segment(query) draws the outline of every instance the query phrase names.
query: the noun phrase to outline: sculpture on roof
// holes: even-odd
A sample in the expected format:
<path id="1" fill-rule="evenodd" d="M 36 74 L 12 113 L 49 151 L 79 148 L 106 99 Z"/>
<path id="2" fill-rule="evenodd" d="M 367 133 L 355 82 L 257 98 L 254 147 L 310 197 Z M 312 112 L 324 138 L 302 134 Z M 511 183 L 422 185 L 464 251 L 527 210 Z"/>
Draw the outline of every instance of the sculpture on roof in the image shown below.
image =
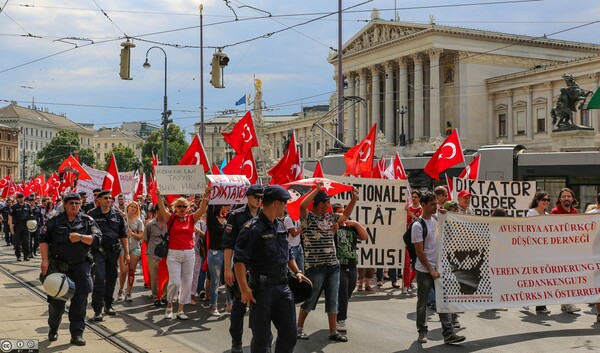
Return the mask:
<path id="1" fill-rule="evenodd" d="M 585 103 L 587 97 L 593 94 L 594 91 L 582 89 L 576 82 L 573 76 L 568 73 L 566 73 L 562 76 L 567 86 L 560 89 L 560 95 L 555 107 L 551 111 L 552 123 L 555 127 L 552 131 L 580 130 L 588 130 L 593 128 L 574 124 L 573 119 L 573 115 L 578 109 L 581 110 Z"/>

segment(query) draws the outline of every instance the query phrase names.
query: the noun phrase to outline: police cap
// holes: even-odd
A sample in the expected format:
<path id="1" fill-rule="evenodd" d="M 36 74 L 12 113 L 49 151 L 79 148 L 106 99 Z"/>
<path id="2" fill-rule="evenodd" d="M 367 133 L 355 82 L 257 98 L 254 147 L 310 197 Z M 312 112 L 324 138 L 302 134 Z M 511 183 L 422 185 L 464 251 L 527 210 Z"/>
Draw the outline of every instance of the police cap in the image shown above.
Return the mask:
<path id="1" fill-rule="evenodd" d="M 98 193 L 102 191 L 100 188 L 96 188 L 91 191 L 94 193 Z"/>
<path id="2" fill-rule="evenodd" d="M 264 192 L 264 188 L 262 185 L 258 184 L 253 184 L 247 189 L 245 194 L 246 196 L 251 195 L 262 195 Z"/>
<path id="3" fill-rule="evenodd" d="M 286 189 L 279 185 L 269 185 L 271 186 L 267 186 L 264 190 L 264 198 L 269 199 L 282 201 L 286 201 L 290 199 L 291 197 L 289 193 Z"/>
<path id="4" fill-rule="evenodd" d="M 104 190 L 100 191 L 97 195 L 98 198 L 108 195 L 112 195 L 111 194 L 110 190 Z"/>
<path id="5" fill-rule="evenodd" d="M 79 192 L 79 194 L 82 198 L 86 196 L 87 196 L 87 192 L 83 191 Z"/>
<path id="6" fill-rule="evenodd" d="M 25 199 L 25 201 L 34 201 L 34 197 L 32 196 L 27 196 Z"/>
<path id="7" fill-rule="evenodd" d="M 23 198 L 24 196 L 24 194 L 22 193 L 17 193 L 16 198 Z"/>
<path id="8" fill-rule="evenodd" d="M 80 201 L 81 199 L 80 195 L 77 193 L 69 193 L 64 197 L 63 202 L 65 202 L 65 203 L 69 201 L 75 200 Z"/>
<path id="9" fill-rule="evenodd" d="M 299 282 L 295 275 L 289 272 L 288 280 L 288 284 L 292 293 L 293 293 L 294 301 L 296 304 L 300 304 L 312 296 L 312 286 L 309 282 L 305 281 Z"/>

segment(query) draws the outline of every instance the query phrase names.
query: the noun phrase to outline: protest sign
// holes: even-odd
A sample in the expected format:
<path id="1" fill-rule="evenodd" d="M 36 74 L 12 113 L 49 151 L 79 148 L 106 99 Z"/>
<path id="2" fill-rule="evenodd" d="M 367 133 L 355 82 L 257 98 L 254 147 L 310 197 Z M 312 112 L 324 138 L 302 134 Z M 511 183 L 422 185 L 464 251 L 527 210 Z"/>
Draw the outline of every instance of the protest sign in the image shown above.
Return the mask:
<path id="1" fill-rule="evenodd" d="M 357 221 L 367 229 L 368 239 L 358 244 L 358 267 L 365 268 L 400 268 L 404 256 L 404 244 L 402 239 L 406 226 L 406 213 L 405 209 L 408 183 L 403 180 L 396 180 L 344 177 L 327 175 L 326 177 L 335 181 L 356 187 L 359 192 L 358 200 L 356 204 L 351 218 Z M 331 203 L 340 203 L 344 206 L 348 204 L 351 198 L 351 191 L 335 195 L 331 199 Z"/>
<path id="2" fill-rule="evenodd" d="M 206 181 L 202 165 L 184 165 L 170 166 L 155 166 L 156 180 L 158 186 L 162 194 L 169 194 L 173 195 L 182 194 L 203 194 L 206 187 Z"/>
<path id="3" fill-rule="evenodd" d="M 208 175 L 209 184 L 212 188 L 212 192 L 210 198 L 210 204 L 217 205 L 229 205 L 246 203 L 246 198 L 245 194 L 247 189 L 250 185 L 250 182 L 245 175 Z"/>
<path id="4" fill-rule="evenodd" d="M 473 195 L 471 199 L 471 207 L 475 210 L 475 215 L 486 216 L 490 216 L 493 210 L 497 208 L 503 208 L 509 217 L 525 217 L 529 209 L 529 205 L 536 191 L 536 181 L 508 181 L 460 179 L 455 177 L 453 180 L 454 188 L 452 191 L 452 199 L 457 200 L 458 193 L 462 190 L 467 190 Z"/>
<path id="5" fill-rule="evenodd" d="M 439 312 L 457 312 L 498 308 L 558 304 L 593 303 L 600 301 L 600 214 L 560 215 L 529 217 L 483 217 L 448 213 L 440 218 L 441 230 L 437 267 L 441 275 L 441 281 L 435 281 L 436 288 L 437 308 Z"/>
<path id="6" fill-rule="evenodd" d="M 77 186 L 77 191 L 80 192 L 86 191 L 87 195 L 87 202 L 93 202 L 93 196 L 92 189 L 101 188 L 106 172 L 101 170 L 96 169 L 83 164 L 82 166 L 91 177 L 89 180 L 79 180 Z M 121 185 L 122 192 L 126 201 L 130 201 L 133 200 L 133 196 L 137 182 L 134 176 L 134 171 L 128 172 L 119 172 L 119 178 Z"/>

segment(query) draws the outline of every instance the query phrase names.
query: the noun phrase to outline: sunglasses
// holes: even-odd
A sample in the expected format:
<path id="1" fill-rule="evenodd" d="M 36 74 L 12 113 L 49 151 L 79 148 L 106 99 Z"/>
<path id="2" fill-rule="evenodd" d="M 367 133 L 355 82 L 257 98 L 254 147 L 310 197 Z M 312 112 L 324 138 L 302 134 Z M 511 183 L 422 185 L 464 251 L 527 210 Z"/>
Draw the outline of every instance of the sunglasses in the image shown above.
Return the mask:
<path id="1" fill-rule="evenodd" d="M 102 197 L 102 199 L 109 200 L 113 198 L 109 196 L 104 196 L 106 197 Z"/>
<path id="2" fill-rule="evenodd" d="M 550 202 L 550 198 L 543 198 L 541 199 L 539 200 L 541 201 Z"/>
<path id="3" fill-rule="evenodd" d="M 255 199 L 260 200 L 264 199 L 263 198 L 263 196 L 261 195 L 252 195 Z"/>
<path id="4" fill-rule="evenodd" d="M 185 205 L 177 205 L 176 208 L 186 208 L 189 206 Z"/>

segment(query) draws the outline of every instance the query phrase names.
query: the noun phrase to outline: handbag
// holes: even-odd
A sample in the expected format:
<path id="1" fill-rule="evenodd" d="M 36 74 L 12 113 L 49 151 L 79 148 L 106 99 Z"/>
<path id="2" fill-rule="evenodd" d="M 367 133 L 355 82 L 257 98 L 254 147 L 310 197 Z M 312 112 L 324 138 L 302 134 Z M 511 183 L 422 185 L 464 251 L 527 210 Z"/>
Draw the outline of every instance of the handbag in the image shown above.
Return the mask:
<path id="1" fill-rule="evenodd" d="M 154 250 L 154 255 L 160 258 L 166 258 L 168 255 L 169 238 L 168 240 L 169 231 L 175 219 L 175 216 L 173 219 L 168 225 L 166 234 L 164 236 L 160 236 L 161 240 L 156 246 Z"/>

